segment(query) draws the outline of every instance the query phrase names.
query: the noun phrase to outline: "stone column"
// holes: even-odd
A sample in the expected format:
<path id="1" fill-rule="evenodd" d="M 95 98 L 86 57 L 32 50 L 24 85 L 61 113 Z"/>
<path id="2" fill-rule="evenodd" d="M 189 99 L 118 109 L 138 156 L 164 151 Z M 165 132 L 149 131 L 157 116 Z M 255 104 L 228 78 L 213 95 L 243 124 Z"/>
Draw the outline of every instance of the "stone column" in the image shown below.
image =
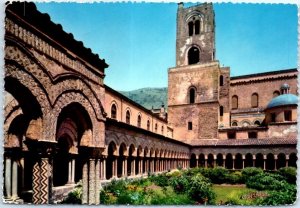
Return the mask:
<path id="1" fill-rule="evenodd" d="M 226 156 L 227 155 L 222 155 L 223 159 L 223 168 L 225 168 Z"/>
<path id="2" fill-rule="evenodd" d="M 95 197 L 94 195 L 95 200 L 95 204 L 98 205 L 100 204 L 100 191 L 101 187 L 100 178 L 100 165 L 101 167 L 100 159 L 96 159 L 95 162 L 96 163 L 95 168 Z"/>
<path id="3" fill-rule="evenodd" d="M 244 169 L 245 156 L 246 155 L 242 155 L 242 169 Z"/>
<path id="4" fill-rule="evenodd" d="M 131 176 L 134 176 L 135 174 L 135 157 L 131 162 Z"/>
<path id="5" fill-rule="evenodd" d="M 88 188 L 88 204 L 91 205 L 95 204 L 95 181 L 96 183 L 95 178 L 95 159 L 89 159 L 89 176 L 88 181 L 89 185 Z"/>
<path id="6" fill-rule="evenodd" d="M 278 156 L 276 155 L 274 155 L 274 170 L 277 170 L 277 162 Z"/>
<path id="7" fill-rule="evenodd" d="M 18 168 L 17 161 L 14 160 L 13 162 L 12 171 L 12 199 L 14 200 L 18 199 Z"/>
<path id="8" fill-rule="evenodd" d="M 233 162 L 233 170 L 235 170 L 235 155 L 232 156 Z"/>
<path id="9" fill-rule="evenodd" d="M 117 178 L 117 173 L 118 167 L 117 160 L 117 156 L 114 160 L 114 177 Z"/>
<path id="10" fill-rule="evenodd" d="M 209 156 L 205 155 L 205 168 L 207 168 L 207 163 L 208 157 Z"/>
<path id="11" fill-rule="evenodd" d="M 263 156 L 263 161 L 264 165 L 263 169 L 266 170 L 266 160 L 267 158 L 266 157 L 268 156 L 264 155 Z"/>
<path id="12" fill-rule="evenodd" d="M 103 175 L 103 179 L 107 180 L 106 179 L 106 157 L 103 157 L 103 172 L 102 170 Z"/>
<path id="13" fill-rule="evenodd" d="M 22 179 L 21 183 L 21 187 L 24 187 L 24 158 L 22 158 L 20 159 L 21 171 L 21 181 Z"/>
<path id="14" fill-rule="evenodd" d="M 6 157 L 5 160 L 5 182 L 6 196 L 7 198 L 11 198 L 12 195 L 11 190 L 11 159 L 10 157 Z"/>
<path id="15" fill-rule="evenodd" d="M 215 155 L 213 155 L 214 161 L 214 169 L 217 165 L 216 164 L 217 156 Z"/>
<path id="16" fill-rule="evenodd" d="M 87 161 L 83 164 L 82 181 L 82 204 L 87 204 L 88 202 L 88 163 Z"/>
<path id="17" fill-rule="evenodd" d="M 256 163 L 255 165 L 256 161 L 256 155 L 253 155 L 252 159 L 253 157 L 253 167 L 256 167 Z"/>
<path id="18" fill-rule="evenodd" d="M 127 164 L 128 160 L 127 162 L 127 157 L 124 157 L 124 176 L 127 177 Z"/>
<path id="19" fill-rule="evenodd" d="M 71 182 L 74 183 L 75 183 L 75 160 L 73 157 L 72 162 L 72 175 Z"/>
<path id="20" fill-rule="evenodd" d="M 285 166 L 288 167 L 289 155 L 286 155 L 286 162 Z"/>
<path id="21" fill-rule="evenodd" d="M 68 165 L 68 184 L 71 184 L 72 178 L 72 160 L 69 160 Z"/>

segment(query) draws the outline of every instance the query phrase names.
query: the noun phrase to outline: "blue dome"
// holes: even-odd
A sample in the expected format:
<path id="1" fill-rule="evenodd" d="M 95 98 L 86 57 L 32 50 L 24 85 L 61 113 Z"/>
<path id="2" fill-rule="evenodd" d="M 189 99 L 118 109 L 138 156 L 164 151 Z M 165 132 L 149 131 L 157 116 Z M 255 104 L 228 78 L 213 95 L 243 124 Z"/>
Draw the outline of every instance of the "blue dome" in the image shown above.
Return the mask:
<path id="1" fill-rule="evenodd" d="M 298 103 L 298 97 L 296 95 L 292 94 L 283 94 L 281 95 L 280 95 L 272 99 L 267 106 L 267 109 L 270 108 L 281 106 L 288 105 L 297 105 Z"/>

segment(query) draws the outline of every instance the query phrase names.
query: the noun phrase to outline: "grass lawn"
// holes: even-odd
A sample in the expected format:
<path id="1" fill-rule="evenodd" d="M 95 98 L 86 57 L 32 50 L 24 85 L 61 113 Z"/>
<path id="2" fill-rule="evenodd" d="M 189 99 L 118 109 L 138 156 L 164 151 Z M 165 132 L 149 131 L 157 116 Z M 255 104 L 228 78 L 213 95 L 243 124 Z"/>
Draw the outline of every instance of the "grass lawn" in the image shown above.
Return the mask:
<path id="1" fill-rule="evenodd" d="M 213 190 L 216 194 L 216 204 L 223 204 L 231 198 L 235 196 L 248 193 L 255 192 L 255 190 L 245 187 L 245 185 L 229 185 L 225 184 L 227 185 L 213 185 Z"/>

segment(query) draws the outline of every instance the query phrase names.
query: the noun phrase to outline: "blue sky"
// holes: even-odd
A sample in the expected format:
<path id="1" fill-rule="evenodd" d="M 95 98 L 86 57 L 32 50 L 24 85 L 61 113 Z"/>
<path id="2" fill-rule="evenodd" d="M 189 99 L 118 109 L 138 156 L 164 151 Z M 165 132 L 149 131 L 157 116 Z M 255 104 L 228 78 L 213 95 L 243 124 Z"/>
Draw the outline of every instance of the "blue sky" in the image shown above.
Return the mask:
<path id="1" fill-rule="evenodd" d="M 146 87 L 167 87 L 167 69 L 175 66 L 176 14 L 178 4 L 172 3 L 98 3 L 88 4 L 66 3 L 37 3 L 38 9 L 44 13 L 48 13 L 53 21 L 62 25 L 65 31 L 73 33 L 75 39 L 83 41 L 85 46 L 90 48 L 108 63 L 109 67 L 106 71 L 105 83 L 116 90 L 131 90 Z M 222 66 L 231 66 L 231 76 L 235 76 L 297 67 L 297 5 L 270 4 L 214 4 L 216 28 L 216 56 Z"/>

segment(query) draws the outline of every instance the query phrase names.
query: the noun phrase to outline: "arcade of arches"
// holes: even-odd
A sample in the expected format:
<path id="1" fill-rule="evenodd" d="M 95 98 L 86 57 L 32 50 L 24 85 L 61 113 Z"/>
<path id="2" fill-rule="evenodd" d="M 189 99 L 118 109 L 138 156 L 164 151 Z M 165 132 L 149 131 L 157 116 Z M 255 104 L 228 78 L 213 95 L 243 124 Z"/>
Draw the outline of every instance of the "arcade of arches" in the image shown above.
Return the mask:
<path id="1" fill-rule="evenodd" d="M 230 153 L 226 154 L 222 154 L 220 153 L 216 155 L 212 154 L 202 154 L 197 155 L 192 152 L 190 160 L 190 168 L 197 167 L 201 167 L 212 168 L 217 166 L 227 168 L 225 169 L 230 169 L 234 170 L 243 169 L 247 167 L 256 167 L 261 168 L 264 170 L 276 170 L 283 167 L 290 167 L 288 166 L 296 167 L 297 157 L 296 153 L 287 154 L 279 153 L 278 155 L 270 153 L 266 154 L 259 153 L 255 154 L 248 153 L 246 154 L 239 154 L 241 153 L 233 154 Z"/>

